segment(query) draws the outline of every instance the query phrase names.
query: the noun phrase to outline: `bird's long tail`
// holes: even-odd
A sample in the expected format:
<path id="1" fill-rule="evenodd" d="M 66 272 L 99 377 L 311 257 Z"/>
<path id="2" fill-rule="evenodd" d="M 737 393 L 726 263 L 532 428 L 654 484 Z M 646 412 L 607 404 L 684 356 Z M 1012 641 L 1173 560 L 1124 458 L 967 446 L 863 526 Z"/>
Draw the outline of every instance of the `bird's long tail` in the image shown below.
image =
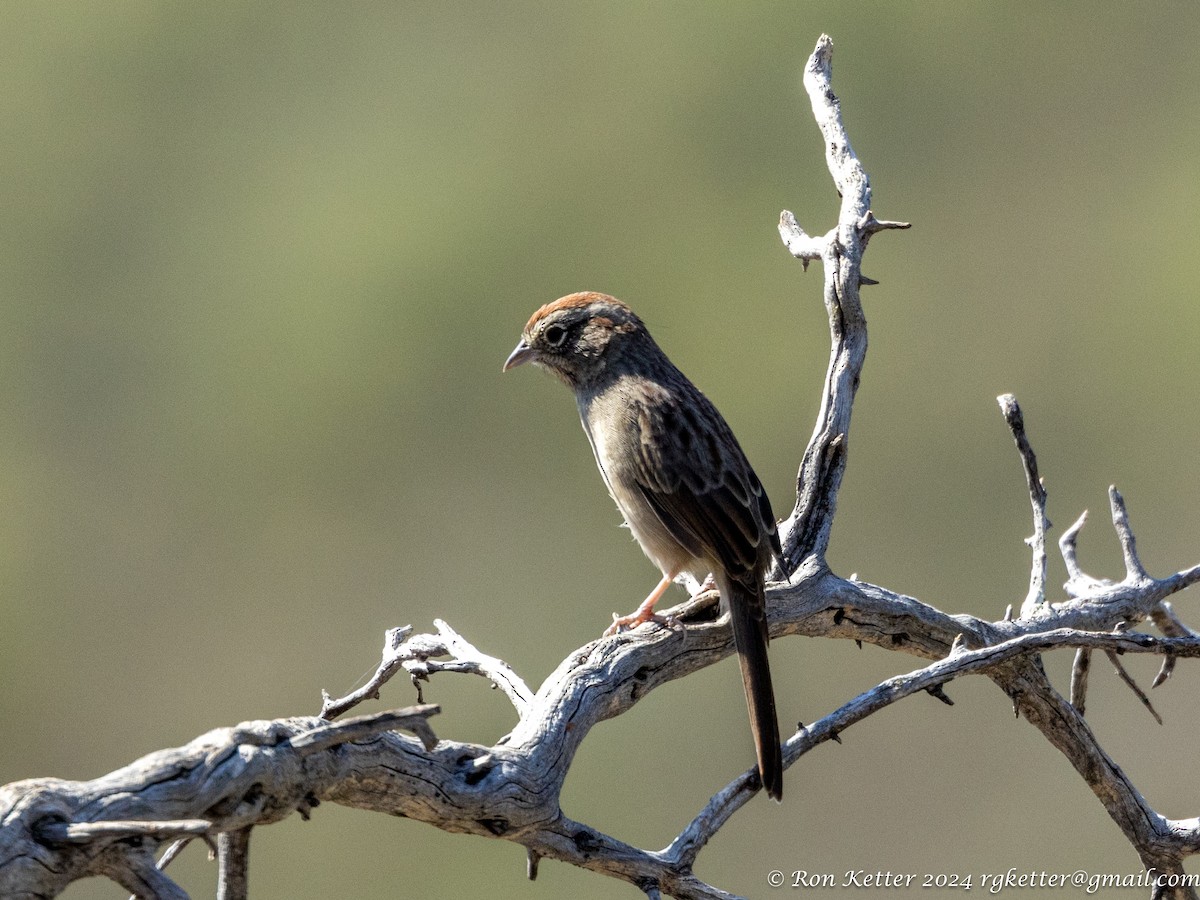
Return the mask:
<path id="1" fill-rule="evenodd" d="M 761 779 L 768 796 L 781 801 L 783 768 L 780 735 L 767 653 L 768 635 L 762 586 L 745 584 L 732 578 L 720 579 L 719 587 L 730 611 L 734 639 L 742 675 Z"/>

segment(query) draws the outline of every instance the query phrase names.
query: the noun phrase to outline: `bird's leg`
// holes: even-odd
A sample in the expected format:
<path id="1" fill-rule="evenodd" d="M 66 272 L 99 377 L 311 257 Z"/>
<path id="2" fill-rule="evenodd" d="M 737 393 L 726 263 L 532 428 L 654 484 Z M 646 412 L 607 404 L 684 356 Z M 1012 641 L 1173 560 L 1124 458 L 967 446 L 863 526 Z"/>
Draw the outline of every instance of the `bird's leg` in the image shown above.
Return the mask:
<path id="1" fill-rule="evenodd" d="M 661 624 L 670 624 L 671 619 L 653 613 L 654 607 L 671 584 L 676 574 L 666 574 L 649 595 L 632 614 L 624 616 L 613 615 L 613 623 L 604 631 L 604 636 L 610 636 L 627 628 L 632 628 L 647 621 L 654 621 Z"/>
<path id="2" fill-rule="evenodd" d="M 694 600 L 701 595 L 717 588 L 714 574 L 710 572 L 704 580 L 692 594 L 690 599 Z"/>

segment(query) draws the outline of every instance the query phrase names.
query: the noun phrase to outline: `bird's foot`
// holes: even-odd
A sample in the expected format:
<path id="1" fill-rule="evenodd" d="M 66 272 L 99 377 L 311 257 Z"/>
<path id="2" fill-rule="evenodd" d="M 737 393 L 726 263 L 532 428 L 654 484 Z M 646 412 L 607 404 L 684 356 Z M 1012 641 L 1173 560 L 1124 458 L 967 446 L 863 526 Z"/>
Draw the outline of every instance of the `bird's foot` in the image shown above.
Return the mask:
<path id="1" fill-rule="evenodd" d="M 636 627 L 646 622 L 652 622 L 670 628 L 675 627 L 678 623 L 675 617 L 656 613 L 651 610 L 644 611 L 640 610 L 625 616 L 619 616 L 614 611 L 612 624 L 604 631 L 603 636 L 607 637 Z"/>

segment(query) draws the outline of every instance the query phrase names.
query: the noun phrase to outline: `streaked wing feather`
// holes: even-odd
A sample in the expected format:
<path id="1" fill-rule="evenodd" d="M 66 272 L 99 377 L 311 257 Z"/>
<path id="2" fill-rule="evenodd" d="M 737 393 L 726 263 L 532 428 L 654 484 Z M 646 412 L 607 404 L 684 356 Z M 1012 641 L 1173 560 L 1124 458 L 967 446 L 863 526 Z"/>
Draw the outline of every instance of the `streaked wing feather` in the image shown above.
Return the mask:
<path id="1" fill-rule="evenodd" d="M 642 407 L 637 418 L 639 452 L 635 478 L 644 497 L 666 529 L 692 556 L 715 558 L 735 579 L 749 576 L 758 566 L 764 537 L 777 546 L 773 517 L 764 490 L 724 420 L 705 397 L 696 390 L 689 403 L 656 403 Z M 667 466 L 666 460 L 688 460 L 685 466 Z M 696 415 L 695 409 L 702 409 L 706 415 Z"/>

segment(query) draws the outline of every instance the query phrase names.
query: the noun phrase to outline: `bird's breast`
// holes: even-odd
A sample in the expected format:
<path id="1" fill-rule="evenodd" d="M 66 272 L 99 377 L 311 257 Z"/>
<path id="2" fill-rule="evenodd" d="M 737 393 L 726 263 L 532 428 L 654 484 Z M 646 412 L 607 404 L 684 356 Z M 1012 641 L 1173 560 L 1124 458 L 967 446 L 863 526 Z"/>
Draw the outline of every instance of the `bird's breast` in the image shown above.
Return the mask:
<path id="1" fill-rule="evenodd" d="M 664 574 L 692 573 L 701 580 L 712 568 L 710 561 L 696 559 L 677 541 L 647 501 L 630 460 L 636 458 L 639 435 L 634 422 L 630 421 L 628 404 L 617 403 L 607 409 L 604 401 L 611 398 L 600 398 L 589 404 L 580 401 L 581 420 L 605 484 L 631 532 L 644 552 Z"/>

